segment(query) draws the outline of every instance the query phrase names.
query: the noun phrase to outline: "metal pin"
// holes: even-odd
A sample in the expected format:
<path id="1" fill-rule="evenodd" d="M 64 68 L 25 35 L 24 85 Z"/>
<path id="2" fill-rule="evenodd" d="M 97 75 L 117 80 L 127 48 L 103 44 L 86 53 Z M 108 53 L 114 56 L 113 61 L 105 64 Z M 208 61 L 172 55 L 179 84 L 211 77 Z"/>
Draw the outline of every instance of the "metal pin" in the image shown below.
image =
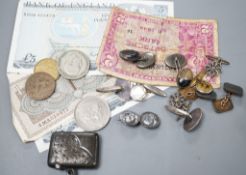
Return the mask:
<path id="1" fill-rule="evenodd" d="M 148 85 L 143 85 L 144 87 L 145 88 L 152 93 L 153 93 L 159 96 L 166 97 L 167 96 L 166 92 L 165 92 L 162 90 L 154 86 Z"/>
<path id="2" fill-rule="evenodd" d="M 192 117 L 190 113 L 181 109 L 179 109 L 173 106 L 167 105 L 164 107 L 169 111 L 179 116 L 180 117 L 185 118 L 189 117 L 188 118 L 192 120 Z"/>
<path id="3" fill-rule="evenodd" d="M 118 92 L 124 89 L 123 88 L 122 86 L 118 86 L 114 85 L 116 86 L 101 87 L 96 89 L 97 92 L 107 93 L 112 92 Z"/>
<path id="4" fill-rule="evenodd" d="M 175 58 L 175 64 L 177 72 L 177 74 L 180 70 L 180 67 L 181 69 L 180 63 L 177 56 Z"/>

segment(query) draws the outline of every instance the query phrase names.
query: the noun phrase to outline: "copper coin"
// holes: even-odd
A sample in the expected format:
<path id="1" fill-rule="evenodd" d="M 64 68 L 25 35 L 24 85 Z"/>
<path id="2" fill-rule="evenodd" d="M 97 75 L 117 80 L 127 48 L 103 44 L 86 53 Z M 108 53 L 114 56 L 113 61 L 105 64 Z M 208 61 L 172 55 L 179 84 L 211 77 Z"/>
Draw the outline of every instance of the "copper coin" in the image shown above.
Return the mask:
<path id="1" fill-rule="evenodd" d="M 53 77 L 46 73 L 42 72 L 38 72 L 33 74 L 27 79 L 25 86 L 25 89 L 28 96 L 33 99 L 36 100 L 42 100 L 46 99 L 51 96 L 54 92 L 55 91 L 56 83 Z"/>
<path id="2" fill-rule="evenodd" d="M 188 132 L 190 132 L 196 129 L 199 125 L 200 124 L 203 117 L 203 113 L 201 109 L 199 108 L 198 108 L 194 109 L 194 110 L 190 112 L 190 114 L 192 117 L 192 119 L 191 119 L 187 117 L 185 118 L 183 127 L 185 131 L 186 130 Z"/>
<path id="3" fill-rule="evenodd" d="M 190 100 L 196 100 L 198 98 L 196 92 L 195 88 L 193 87 L 185 87 L 187 88 L 179 89 L 179 92 L 185 99 Z"/>
<path id="4" fill-rule="evenodd" d="M 209 94 L 213 92 L 213 88 L 211 84 L 209 82 L 202 80 L 203 81 L 199 81 L 196 85 L 196 89 L 199 93 L 204 94 Z"/>
<path id="5" fill-rule="evenodd" d="M 224 98 L 213 101 L 213 105 L 216 112 L 219 113 L 225 112 L 229 111 L 233 109 L 233 104 L 230 98 L 226 97 L 224 97 Z"/>

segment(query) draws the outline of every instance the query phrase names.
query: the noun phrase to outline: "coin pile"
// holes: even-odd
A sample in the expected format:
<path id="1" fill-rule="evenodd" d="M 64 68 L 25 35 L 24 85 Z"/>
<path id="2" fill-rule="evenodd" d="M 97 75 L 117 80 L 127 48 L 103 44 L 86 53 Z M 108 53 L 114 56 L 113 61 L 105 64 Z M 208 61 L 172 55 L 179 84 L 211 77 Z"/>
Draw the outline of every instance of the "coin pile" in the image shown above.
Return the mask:
<path id="1" fill-rule="evenodd" d="M 34 69 L 34 73 L 27 79 L 25 87 L 26 93 L 29 97 L 35 100 L 44 100 L 48 98 L 55 92 L 56 82 L 60 75 L 66 79 L 70 80 L 77 79 L 81 78 L 86 75 L 89 69 L 89 59 L 85 54 L 80 51 L 76 50 L 70 50 L 65 52 L 59 57 L 58 61 L 55 60 L 51 58 L 47 58 L 43 59 L 36 64 Z"/>
<path id="2" fill-rule="evenodd" d="M 193 101 L 199 98 L 208 100 L 212 101 L 215 111 L 219 113 L 228 111 L 233 109 L 233 105 L 231 99 L 231 95 L 236 95 L 241 97 L 243 94 L 243 89 L 239 86 L 229 83 L 224 83 L 224 90 L 228 93 L 225 97 L 221 99 L 217 99 L 217 95 L 212 86 L 208 81 L 204 80 L 205 75 L 212 77 L 216 76 L 222 72 L 222 65 L 229 65 L 230 63 L 220 57 L 216 57 L 207 55 L 206 56 L 211 62 L 206 66 L 205 70 L 203 70 L 194 77 L 192 71 L 188 68 L 184 68 L 186 64 L 186 60 L 184 55 L 178 54 L 173 54 L 166 57 L 165 62 L 166 66 L 177 71 L 177 75 L 176 80 L 178 88 L 178 92 L 170 96 L 169 101 L 169 105 L 165 106 L 167 110 L 181 117 L 185 118 L 184 123 L 184 129 L 189 132 L 194 130 L 200 124 L 203 114 L 202 110 L 198 107 L 189 113 L 189 111 L 191 104 L 191 100 Z"/>
<path id="3" fill-rule="evenodd" d="M 79 79 L 84 77 L 88 73 L 90 64 L 89 59 L 84 53 L 78 50 L 70 50 L 63 53 L 58 59 L 58 61 L 50 58 L 43 59 L 37 63 L 34 69 L 34 73 L 27 79 L 25 87 L 27 95 L 31 98 L 35 100 L 44 100 L 48 98 L 55 92 L 56 82 L 60 75 L 71 83 L 71 80 Z M 90 96 L 86 97 L 83 97 L 81 101 L 78 104 L 74 112 L 75 120 L 78 126 L 82 128 L 85 131 L 95 131 L 99 130 L 103 128 L 107 125 L 110 120 L 111 116 L 109 106 L 104 100 L 96 96 Z M 121 88 L 117 86 L 110 89 L 96 89 L 99 91 L 117 91 L 121 89 Z M 77 88 L 72 84 L 75 90 Z"/>
<path id="4" fill-rule="evenodd" d="M 54 93 L 56 85 L 56 81 L 59 76 L 58 70 L 57 67 L 57 62 L 54 60 L 50 58 L 47 58 L 42 60 L 37 63 L 34 69 L 34 73 L 27 79 L 25 86 L 26 94 L 31 98 L 35 100 L 43 100 L 48 98 Z"/>
<path id="5" fill-rule="evenodd" d="M 156 58 L 155 54 L 154 54 L 150 52 L 146 52 L 142 54 L 135 50 L 131 50 L 127 49 L 125 50 L 120 51 L 119 56 L 122 59 L 129 62 L 134 63 L 135 63 L 137 68 L 144 69 L 149 68 L 155 65 Z"/>

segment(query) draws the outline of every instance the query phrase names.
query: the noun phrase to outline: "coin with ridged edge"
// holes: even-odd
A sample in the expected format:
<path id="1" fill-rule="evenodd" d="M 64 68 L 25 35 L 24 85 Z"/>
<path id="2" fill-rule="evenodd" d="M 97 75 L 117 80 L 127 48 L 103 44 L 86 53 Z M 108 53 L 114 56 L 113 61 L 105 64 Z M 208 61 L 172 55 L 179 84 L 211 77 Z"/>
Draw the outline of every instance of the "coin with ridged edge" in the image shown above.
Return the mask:
<path id="1" fill-rule="evenodd" d="M 111 114 L 109 106 L 106 101 L 105 102 L 102 98 L 95 96 L 87 96 L 83 98 L 82 99 L 77 106 L 75 110 L 75 120 L 78 126 L 85 131 L 97 131 L 104 128 L 108 123 L 110 120 Z"/>
<path id="2" fill-rule="evenodd" d="M 38 72 L 33 74 L 27 79 L 25 86 L 26 94 L 31 98 L 35 100 L 43 100 L 48 98 L 54 93 L 56 85 L 56 83 L 53 77 L 50 75 L 46 73 L 42 72 Z"/>
<path id="3" fill-rule="evenodd" d="M 44 72 L 49 74 L 50 75 L 56 80 L 58 79 L 59 75 L 57 64 L 57 61 L 51 58 L 46 58 L 41 60 L 35 65 L 34 70 L 35 74 L 37 72 Z"/>
<path id="4" fill-rule="evenodd" d="M 58 59 L 58 70 L 62 76 L 63 77 L 67 79 L 77 79 L 81 78 L 87 74 L 89 70 L 90 62 L 88 57 L 83 52 L 76 50 L 70 50 L 66 52 Z"/>

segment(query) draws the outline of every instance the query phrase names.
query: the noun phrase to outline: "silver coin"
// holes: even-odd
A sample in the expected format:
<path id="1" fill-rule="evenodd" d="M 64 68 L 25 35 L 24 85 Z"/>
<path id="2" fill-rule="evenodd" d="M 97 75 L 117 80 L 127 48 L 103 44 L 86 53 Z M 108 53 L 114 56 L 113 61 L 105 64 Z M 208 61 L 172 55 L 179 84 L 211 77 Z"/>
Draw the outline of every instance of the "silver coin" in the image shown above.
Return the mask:
<path id="1" fill-rule="evenodd" d="M 140 60 L 137 61 L 136 66 L 141 69 L 145 69 L 150 67 L 154 65 L 156 60 L 155 58 L 155 54 L 154 54 L 150 52 L 145 52 L 142 56 Z"/>
<path id="2" fill-rule="evenodd" d="M 158 115 L 152 112 L 143 112 L 145 113 L 141 114 L 140 118 L 140 122 L 142 125 L 143 126 L 149 129 L 154 129 L 158 127 L 159 127 L 160 123 L 160 119 Z"/>
<path id="3" fill-rule="evenodd" d="M 166 97 L 167 95 L 164 91 L 154 86 L 148 85 L 144 85 L 144 87 L 152 93 L 153 93 L 159 96 Z"/>
<path id="4" fill-rule="evenodd" d="M 111 115 L 109 105 L 102 99 L 96 96 L 86 96 L 80 101 L 75 110 L 75 118 L 77 125 L 85 131 L 96 131 L 101 129 L 105 127 L 108 123 Z"/>
<path id="5" fill-rule="evenodd" d="M 143 86 L 139 85 L 136 85 L 131 88 L 130 95 L 133 100 L 139 101 L 143 101 L 147 96 L 147 92 L 145 88 Z"/>
<path id="6" fill-rule="evenodd" d="M 176 53 L 176 54 L 169 55 L 167 58 L 166 56 L 165 63 L 169 68 L 176 69 L 182 69 L 187 63 L 184 55 Z"/>
<path id="7" fill-rule="evenodd" d="M 192 110 L 190 114 L 192 117 L 192 119 L 188 118 L 185 119 L 184 122 L 183 128 L 188 132 L 190 132 L 196 129 L 199 125 L 200 124 L 203 117 L 203 113 L 201 109 L 199 108 L 194 109 L 193 112 Z"/>
<path id="8" fill-rule="evenodd" d="M 88 57 L 82 52 L 77 50 L 72 50 L 65 52 L 58 60 L 58 69 L 60 73 L 64 78 L 69 79 L 78 79 L 84 76 L 88 73 L 89 69 L 90 62 Z"/>
<path id="9" fill-rule="evenodd" d="M 96 89 L 97 92 L 107 93 L 110 92 L 118 92 L 124 89 L 120 86 L 109 86 L 107 87 L 101 87 Z"/>
<path id="10" fill-rule="evenodd" d="M 139 124 L 140 120 L 140 116 L 137 114 L 131 111 L 125 111 L 121 113 L 120 112 L 119 117 L 120 121 L 124 124 L 128 126 L 137 126 Z"/>

